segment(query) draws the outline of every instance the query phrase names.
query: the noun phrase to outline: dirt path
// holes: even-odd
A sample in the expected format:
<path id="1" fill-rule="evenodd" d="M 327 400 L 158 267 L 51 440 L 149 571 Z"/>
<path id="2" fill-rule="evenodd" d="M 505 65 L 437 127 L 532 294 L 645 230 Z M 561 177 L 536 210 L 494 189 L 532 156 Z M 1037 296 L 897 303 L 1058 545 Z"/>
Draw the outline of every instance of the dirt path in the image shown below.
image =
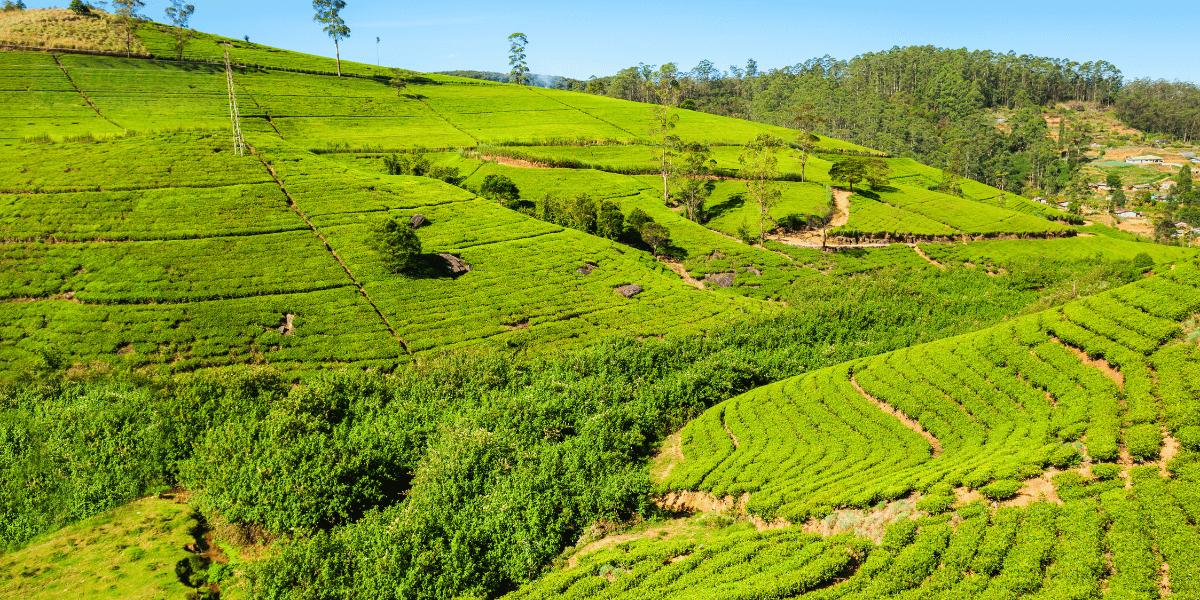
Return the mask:
<path id="1" fill-rule="evenodd" d="M 1056 337 L 1052 337 L 1051 341 L 1062 346 L 1065 349 L 1073 354 L 1084 364 L 1090 366 L 1099 370 L 1115 382 L 1118 386 L 1123 388 L 1125 381 L 1124 376 L 1104 359 L 1093 360 L 1084 351 L 1065 344 Z"/>
<path id="2" fill-rule="evenodd" d="M 920 248 L 918 244 L 910 244 L 917 254 L 926 261 L 944 271 L 948 268 L 940 263 L 934 260 L 924 253 Z"/>
<path id="3" fill-rule="evenodd" d="M 501 165 L 524 168 L 547 169 L 551 168 L 550 166 L 543 164 L 529 161 L 510 158 L 498 155 L 484 155 L 480 154 L 480 160 L 494 162 Z"/>
<path id="4" fill-rule="evenodd" d="M 837 210 L 830 223 L 831 228 L 835 228 L 846 225 L 849 219 L 851 206 L 850 199 L 853 194 L 851 191 L 832 188 L 832 192 L 836 202 Z"/>
<path id="5" fill-rule="evenodd" d="M 904 426 L 926 438 L 933 447 L 933 458 L 940 456 L 943 452 L 943 448 L 939 440 L 923 428 L 920 424 L 892 406 L 884 402 L 873 397 L 864 391 L 857 382 L 854 376 L 851 376 L 851 383 L 855 388 L 863 397 L 877 406 L 884 412 L 900 420 Z"/>
<path id="6" fill-rule="evenodd" d="M 660 259 L 664 264 L 668 266 L 671 270 L 677 274 L 688 284 L 699 289 L 706 289 L 704 283 L 690 276 L 682 264 L 678 262 L 669 261 Z"/>

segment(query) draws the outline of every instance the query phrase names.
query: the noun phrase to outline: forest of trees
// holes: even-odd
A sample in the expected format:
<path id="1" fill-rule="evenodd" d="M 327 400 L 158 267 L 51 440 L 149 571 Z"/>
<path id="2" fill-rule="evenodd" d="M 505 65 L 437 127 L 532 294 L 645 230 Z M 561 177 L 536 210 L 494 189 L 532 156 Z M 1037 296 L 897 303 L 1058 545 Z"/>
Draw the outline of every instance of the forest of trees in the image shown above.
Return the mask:
<path id="1" fill-rule="evenodd" d="M 821 121 L 813 131 L 907 157 L 1016 193 L 1035 188 L 1053 194 L 1071 185 L 1090 140 L 1086 132 L 1063 128 L 1057 141 L 1049 135 L 1042 108 L 1065 102 L 1085 102 L 1108 106 L 1130 106 L 1147 129 L 1194 136 L 1200 118 L 1195 85 L 1133 81 L 1128 90 L 1142 90 L 1135 108 L 1118 68 L 1105 61 L 1078 63 L 1071 60 L 915 45 L 862 55 L 847 61 L 825 57 L 763 72 L 752 59 L 744 68 L 733 66 L 724 72 L 707 60 L 686 73 L 670 63 L 659 67 L 643 64 L 588 82 L 587 92 L 630 100 L 657 103 L 658 82 L 666 76 L 679 82 L 681 107 L 790 127 L 796 106 L 812 105 Z M 1170 90 L 1190 91 L 1187 102 Z"/>
<path id="2" fill-rule="evenodd" d="M 1118 117 L 1129 126 L 1146 131 L 1167 135 L 1185 142 L 1193 142 L 1200 134 L 1200 86 L 1186 82 L 1168 82 L 1164 80 L 1136 79 L 1125 84 L 1117 98 L 1116 107 Z"/>

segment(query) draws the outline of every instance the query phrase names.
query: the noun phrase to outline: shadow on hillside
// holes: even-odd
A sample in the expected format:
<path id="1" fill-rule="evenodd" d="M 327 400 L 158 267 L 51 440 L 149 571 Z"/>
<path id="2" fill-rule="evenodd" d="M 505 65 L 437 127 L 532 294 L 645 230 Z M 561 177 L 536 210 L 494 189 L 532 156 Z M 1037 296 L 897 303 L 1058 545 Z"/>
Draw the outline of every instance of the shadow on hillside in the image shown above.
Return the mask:
<path id="1" fill-rule="evenodd" d="M 405 268 L 402 274 L 415 279 L 455 279 L 459 274 L 454 273 L 444 257 L 438 254 L 421 254 L 411 258 L 409 263 Z"/>
<path id="2" fill-rule="evenodd" d="M 746 200 L 744 193 L 735 193 L 725 200 L 707 207 L 705 209 L 708 219 L 715 219 L 720 217 L 727 213 L 739 210 L 744 206 Z"/>

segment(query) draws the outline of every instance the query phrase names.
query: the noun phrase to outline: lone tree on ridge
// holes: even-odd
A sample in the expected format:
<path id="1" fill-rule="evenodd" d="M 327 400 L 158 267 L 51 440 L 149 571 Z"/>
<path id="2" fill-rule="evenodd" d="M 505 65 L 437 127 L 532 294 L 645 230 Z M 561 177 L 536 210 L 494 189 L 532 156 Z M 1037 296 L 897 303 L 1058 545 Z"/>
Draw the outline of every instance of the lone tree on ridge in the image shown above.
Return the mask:
<path id="1" fill-rule="evenodd" d="M 171 0 L 171 6 L 165 9 L 165 13 L 172 23 L 176 28 L 176 53 L 177 59 L 181 60 L 183 54 L 185 42 L 190 33 L 188 29 L 190 17 L 194 12 L 195 8 L 192 4 L 183 4 L 182 0 Z"/>
<path id="2" fill-rule="evenodd" d="M 340 66 L 340 57 L 339 40 L 349 38 L 351 31 L 340 16 L 340 10 L 344 9 L 346 4 L 345 0 L 313 0 L 312 6 L 315 11 L 314 21 L 324 25 L 323 30 L 335 43 L 335 54 L 337 65 L 337 75 L 341 77 Z"/>
<path id="3" fill-rule="evenodd" d="M 511 67 L 510 76 L 510 83 L 514 83 L 520 85 L 529 85 L 530 79 L 528 76 L 529 70 L 527 66 L 526 60 L 525 48 L 527 44 L 527 38 L 525 34 L 521 33 L 513 33 L 507 38 L 510 42 L 510 48 L 509 63 Z"/>

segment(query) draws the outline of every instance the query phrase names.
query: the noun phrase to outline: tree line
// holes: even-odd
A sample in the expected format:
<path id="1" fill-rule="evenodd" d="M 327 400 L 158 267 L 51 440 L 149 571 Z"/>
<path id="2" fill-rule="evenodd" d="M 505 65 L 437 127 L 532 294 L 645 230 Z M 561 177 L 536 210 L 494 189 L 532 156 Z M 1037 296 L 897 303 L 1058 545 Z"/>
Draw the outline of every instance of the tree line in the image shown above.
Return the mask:
<path id="1" fill-rule="evenodd" d="M 1072 102 L 1114 106 L 1130 126 L 1192 138 L 1200 124 L 1200 95 L 1193 84 L 1135 81 L 1126 85 L 1119 69 L 1105 61 L 1085 62 L 988 51 L 911 46 L 839 60 L 826 56 L 790 66 L 762 72 L 755 61 L 723 71 L 707 60 L 686 72 L 673 63 L 660 66 L 641 64 L 589 81 L 585 91 L 621 99 L 662 104 L 665 78 L 677 82 L 678 107 L 783 126 L 795 126 L 795 107 L 809 106 L 817 118 L 805 130 L 849 141 L 945 169 L 951 177 L 967 177 L 1012 193 L 1060 193 L 1073 185 L 1090 138 L 1086 129 L 1070 127 L 1074 111 L 1058 109 L 1065 120 L 1056 140 L 1046 125 L 1043 107 Z"/>

